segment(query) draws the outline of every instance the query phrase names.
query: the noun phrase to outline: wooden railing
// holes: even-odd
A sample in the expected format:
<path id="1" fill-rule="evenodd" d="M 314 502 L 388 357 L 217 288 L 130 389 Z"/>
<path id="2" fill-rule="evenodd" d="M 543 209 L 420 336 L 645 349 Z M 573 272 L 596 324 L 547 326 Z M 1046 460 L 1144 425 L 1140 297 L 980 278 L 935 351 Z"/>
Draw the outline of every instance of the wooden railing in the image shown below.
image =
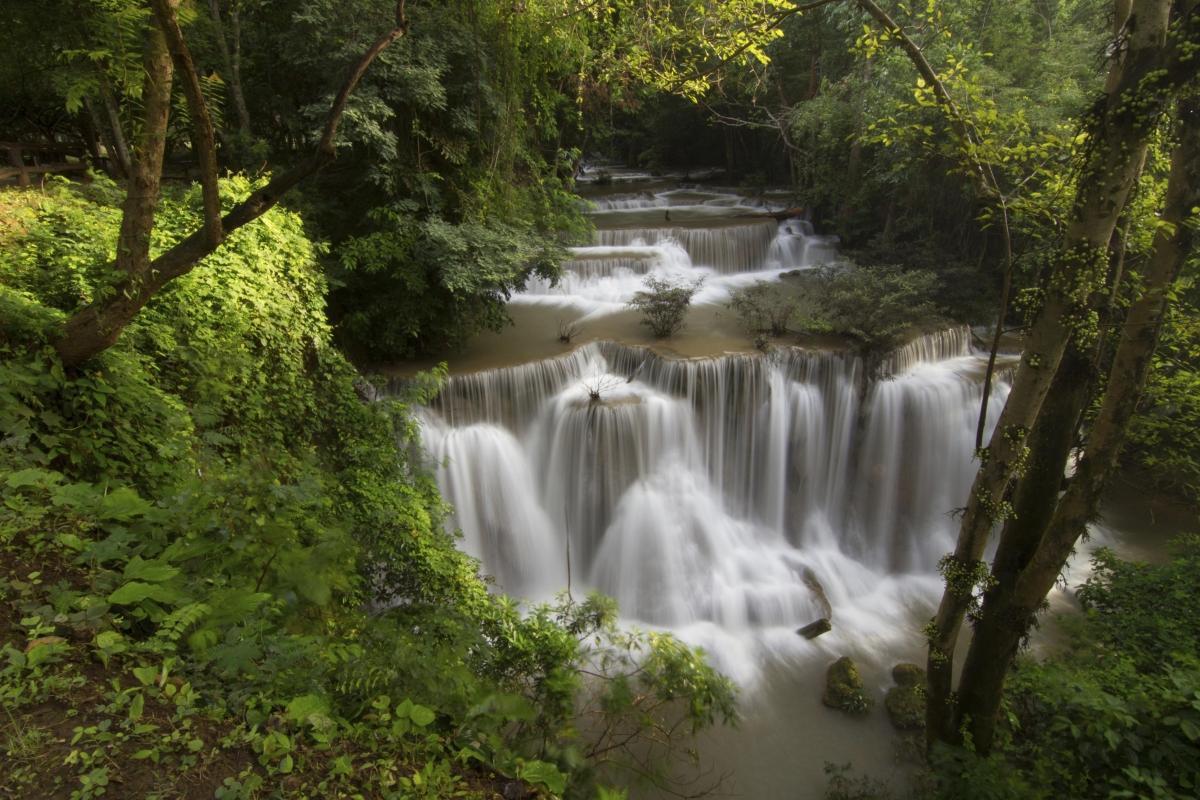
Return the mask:
<path id="1" fill-rule="evenodd" d="M 83 172 L 89 168 L 83 148 L 65 144 L 37 144 L 0 141 L 0 150 L 6 153 L 4 164 L 0 164 L 0 183 L 15 178 L 19 186 L 31 186 L 32 176 L 56 173 Z"/>

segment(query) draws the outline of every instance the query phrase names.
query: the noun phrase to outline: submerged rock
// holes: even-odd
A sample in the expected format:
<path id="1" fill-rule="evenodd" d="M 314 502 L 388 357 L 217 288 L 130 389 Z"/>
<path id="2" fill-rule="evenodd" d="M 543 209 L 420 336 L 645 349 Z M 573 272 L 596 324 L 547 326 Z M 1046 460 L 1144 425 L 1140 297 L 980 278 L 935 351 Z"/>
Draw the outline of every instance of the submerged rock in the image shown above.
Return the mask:
<path id="1" fill-rule="evenodd" d="M 925 687 L 925 671 L 915 664 L 901 663 L 893 668 L 892 675 L 897 685 L 888 690 L 885 700 L 885 708 L 894 727 L 902 731 L 914 731 L 924 728 L 926 706 Z"/>
<path id="2" fill-rule="evenodd" d="M 822 618 L 799 628 L 796 632 L 805 638 L 810 640 L 830 631 L 832 626 L 829 618 Z"/>
<path id="3" fill-rule="evenodd" d="M 864 714 L 870 709 L 870 701 L 863 691 L 863 683 L 856 666 L 850 657 L 842 657 L 829 666 L 826 678 L 826 687 L 821 700 L 826 706 L 854 714 Z"/>

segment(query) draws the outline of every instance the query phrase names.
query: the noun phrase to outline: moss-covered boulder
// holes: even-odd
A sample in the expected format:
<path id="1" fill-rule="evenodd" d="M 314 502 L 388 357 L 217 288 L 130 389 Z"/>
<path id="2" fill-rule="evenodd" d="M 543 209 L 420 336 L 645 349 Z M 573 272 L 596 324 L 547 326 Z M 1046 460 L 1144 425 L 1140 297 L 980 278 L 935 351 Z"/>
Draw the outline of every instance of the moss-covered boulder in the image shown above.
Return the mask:
<path id="1" fill-rule="evenodd" d="M 871 704 L 863 689 L 863 683 L 856 666 L 850 657 L 841 657 L 828 668 L 826 679 L 826 687 L 821 700 L 826 706 L 854 714 L 865 714 L 869 709 Z"/>
<path id="2" fill-rule="evenodd" d="M 915 664 L 909 663 L 898 663 L 893 667 L 892 674 L 893 679 L 896 685 L 901 687 L 918 686 L 925 685 L 926 677 L 924 669 Z"/>
<path id="3" fill-rule="evenodd" d="M 914 731 L 922 729 L 924 725 L 926 704 L 925 699 L 925 672 L 915 664 L 901 663 L 893 667 L 892 676 L 897 685 L 890 689 L 885 698 L 885 708 L 894 727 L 902 731 Z"/>

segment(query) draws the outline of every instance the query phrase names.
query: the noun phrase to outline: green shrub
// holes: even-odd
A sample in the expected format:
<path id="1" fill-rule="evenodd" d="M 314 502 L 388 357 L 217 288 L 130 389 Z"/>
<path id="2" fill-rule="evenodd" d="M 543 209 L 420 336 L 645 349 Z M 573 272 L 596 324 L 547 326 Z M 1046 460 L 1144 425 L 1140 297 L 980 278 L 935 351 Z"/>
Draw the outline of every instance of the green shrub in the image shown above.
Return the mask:
<path id="1" fill-rule="evenodd" d="M 811 271 L 816 287 L 816 316 L 834 332 L 852 338 L 860 352 L 869 357 L 878 356 L 898 346 L 907 331 L 936 317 L 940 311 L 931 300 L 938 283 L 938 275 L 929 271 L 907 271 L 895 266 L 849 267 L 844 265 L 819 267 Z"/>
<path id="2" fill-rule="evenodd" d="M 735 290 L 728 305 L 736 314 L 743 329 L 752 336 L 764 333 L 779 336 L 786 333 L 799 305 L 799 297 L 779 282 L 758 281 L 752 285 Z"/>
<path id="3" fill-rule="evenodd" d="M 686 314 L 694 295 L 700 288 L 702 280 L 689 283 L 666 280 L 651 276 L 644 281 L 645 289 L 636 293 L 628 305 L 642 314 L 642 324 L 646 325 L 657 338 L 665 338 L 677 333 L 684 325 Z"/>

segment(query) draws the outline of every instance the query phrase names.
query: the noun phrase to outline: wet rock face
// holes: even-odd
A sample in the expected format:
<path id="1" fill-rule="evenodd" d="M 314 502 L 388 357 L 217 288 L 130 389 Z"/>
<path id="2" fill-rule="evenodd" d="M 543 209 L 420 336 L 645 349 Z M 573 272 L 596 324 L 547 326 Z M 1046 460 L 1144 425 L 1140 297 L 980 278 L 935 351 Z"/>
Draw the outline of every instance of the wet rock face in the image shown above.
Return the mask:
<path id="1" fill-rule="evenodd" d="M 810 640 L 830 631 L 832 626 L 829 618 L 821 618 L 798 629 L 796 633 L 805 638 Z"/>
<path id="2" fill-rule="evenodd" d="M 885 698 L 885 707 L 893 726 L 902 731 L 917 731 L 924 727 L 926 705 L 925 690 L 926 672 L 915 664 L 901 663 L 893 668 L 892 675 L 896 685 L 889 690 Z"/>
<path id="3" fill-rule="evenodd" d="M 826 679 L 826 687 L 821 700 L 826 706 L 852 714 L 865 714 L 870 709 L 870 701 L 863 691 L 863 683 L 857 667 L 850 657 L 841 657 L 828 668 Z"/>

